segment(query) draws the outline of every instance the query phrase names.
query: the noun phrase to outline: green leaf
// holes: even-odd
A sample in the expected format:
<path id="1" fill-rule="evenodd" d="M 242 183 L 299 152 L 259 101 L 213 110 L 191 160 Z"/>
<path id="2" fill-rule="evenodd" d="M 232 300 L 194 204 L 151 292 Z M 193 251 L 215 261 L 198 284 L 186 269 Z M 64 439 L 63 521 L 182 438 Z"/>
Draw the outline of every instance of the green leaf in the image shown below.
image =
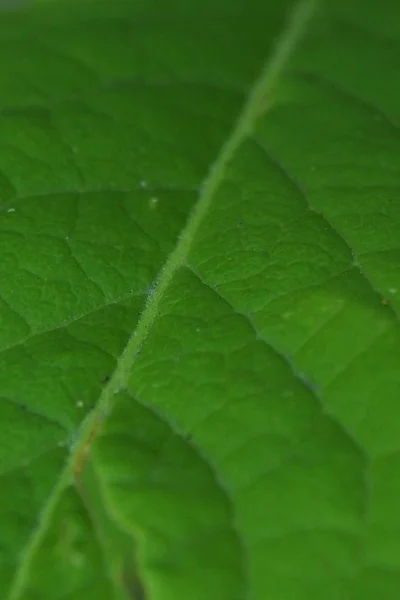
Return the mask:
<path id="1" fill-rule="evenodd" d="M 37 0 L 29 6 L 0 16 L 0 352 L 0 598 L 7 600 L 129 600 L 246 600 L 397 600 L 400 583 L 399 453 L 400 341 L 398 319 L 400 290 L 399 209 L 400 143 L 400 7 L 392 0 L 278 1 L 113 0 Z"/>
<path id="2" fill-rule="evenodd" d="M 74 489 L 70 486 L 61 497 L 50 526 L 40 547 L 40 551 L 35 554 L 30 574 L 29 590 L 24 590 L 22 596 L 34 600 L 43 600 L 71 598 L 97 598 L 101 600 L 115 599 L 120 600 L 127 599 L 119 575 L 121 568 L 119 553 L 112 552 L 113 548 L 107 548 L 108 539 L 103 528 L 98 526 L 93 516 L 93 508 L 88 509 Z"/>

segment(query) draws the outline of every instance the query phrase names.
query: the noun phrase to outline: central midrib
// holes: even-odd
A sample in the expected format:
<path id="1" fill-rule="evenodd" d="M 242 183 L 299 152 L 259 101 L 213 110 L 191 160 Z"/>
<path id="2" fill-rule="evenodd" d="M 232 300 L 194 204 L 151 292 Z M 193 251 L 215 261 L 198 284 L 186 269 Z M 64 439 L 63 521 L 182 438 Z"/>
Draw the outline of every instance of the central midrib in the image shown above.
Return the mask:
<path id="1" fill-rule="evenodd" d="M 32 559 L 42 540 L 56 508 L 59 497 L 70 481 L 78 458 L 96 430 L 104 415 L 112 409 L 112 402 L 115 395 L 125 384 L 133 363 L 156 317 L 161 300 L 173 276 L 185 263 L 195 236 L 212 203 L 213 197 L 223 179 L 226 167 L 240 145 L 252 131 L 259 110 L 265 97 L 271 100 L 268 93 L 273 87 L 313 15 L 317 4 L 317 0 L 301 0 L 294 9 L 290 20 L 280 39 L 270 60 L 266 61 L 260 76 L 256 81 L 231 134 L 213 165 L 200 191 L 199 199 L 184 228 L 173 251 L 161 270 L 155 286 L 147 301 L 136 328 L 128 342 L 111 379 L 102 392 L 96 407 L 83 423 L 79 437 L 72 448 L 68 461 L 57 482 L 50 496 L 39 523 L 20 558 L 20 565 L 9 593 L 8 600 L 19 600 L 23 591 Z"/>

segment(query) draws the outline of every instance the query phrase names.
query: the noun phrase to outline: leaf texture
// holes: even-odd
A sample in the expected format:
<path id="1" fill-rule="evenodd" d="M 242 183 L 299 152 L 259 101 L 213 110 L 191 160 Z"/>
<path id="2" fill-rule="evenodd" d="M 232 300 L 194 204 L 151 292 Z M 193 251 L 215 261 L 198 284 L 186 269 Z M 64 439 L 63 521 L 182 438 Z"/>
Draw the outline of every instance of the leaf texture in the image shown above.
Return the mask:
<path id="1" fill-rule="evenodd" d="M 399 224 L 400 10 L 392 0 L 278 2 L 144 1 L 42 0 L 0 17 L 0 226 L 0 387 L 0 592 L 5 600 L 95 599 L 206 600 L 395 600 L 400 583 L 398 513 L 400 346 L 398 319 L 400 284 Z"/>

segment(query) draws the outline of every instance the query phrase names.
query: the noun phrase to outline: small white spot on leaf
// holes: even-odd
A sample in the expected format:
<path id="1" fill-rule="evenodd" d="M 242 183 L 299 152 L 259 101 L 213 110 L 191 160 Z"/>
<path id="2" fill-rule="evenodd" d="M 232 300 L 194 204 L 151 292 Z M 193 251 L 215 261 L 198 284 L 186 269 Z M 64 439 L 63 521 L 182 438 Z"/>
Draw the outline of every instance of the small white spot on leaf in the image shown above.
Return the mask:
<path id="1" fill-rule="evenodd" d="M 159 201 L 157 197 L 151 197 L 149 200 L 149 206 L 150 208 L 154 208 L 158 203 L 158 201 Z"/>

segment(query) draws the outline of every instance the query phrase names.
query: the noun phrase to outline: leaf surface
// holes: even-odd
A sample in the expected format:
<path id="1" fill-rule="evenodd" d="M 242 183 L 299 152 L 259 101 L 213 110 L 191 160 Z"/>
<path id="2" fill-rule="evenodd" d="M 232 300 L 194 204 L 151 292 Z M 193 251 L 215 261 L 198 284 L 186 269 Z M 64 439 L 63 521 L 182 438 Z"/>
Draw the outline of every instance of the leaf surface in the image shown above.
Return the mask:
<path id="1" fill-rule="evenodd" d="M 400 9 L 391 0 L 319 2 L 172 2 L 60 0 L 44 2 L 1 16 L 0 162 L 1 342 L 0 460 L 1 494 L 0 589 L 5 600 L 61 598 L 126 600 L 133 595 L 132 565 L 137 562 L 146 599 L 259 599 L 394 600 L 400 584 L 398 503 L 400 360 L 398 317 L 400 288 L 399 219 L 400 93 L 398 69 Z"/>

